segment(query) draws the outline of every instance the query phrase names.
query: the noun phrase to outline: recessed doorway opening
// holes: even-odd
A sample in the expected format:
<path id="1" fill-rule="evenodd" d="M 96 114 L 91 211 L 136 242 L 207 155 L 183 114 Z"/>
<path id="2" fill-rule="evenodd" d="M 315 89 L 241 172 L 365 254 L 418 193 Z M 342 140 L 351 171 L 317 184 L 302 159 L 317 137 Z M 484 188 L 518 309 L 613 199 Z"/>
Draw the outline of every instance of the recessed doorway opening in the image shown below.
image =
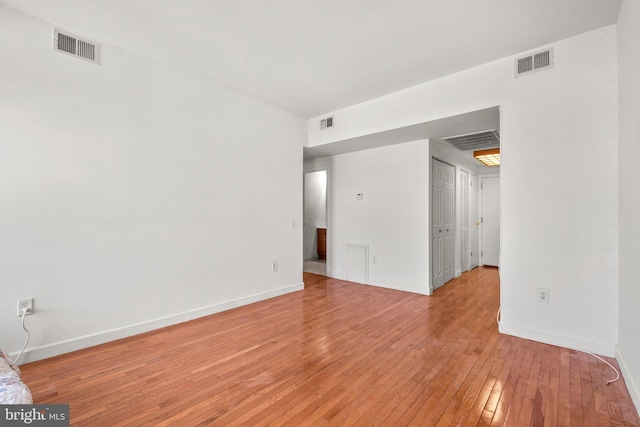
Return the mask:
<path id="1" fill-rule="evenodd" d="M 327 228 L 328 223 L 327 218 L 327 194 L 328 174 L 328 170 L 319 170 L 304 173 L 304 214 L 303 236 L 304 262 L 303 271 L 315 274 L 323 275 L 327 275 Z"/>

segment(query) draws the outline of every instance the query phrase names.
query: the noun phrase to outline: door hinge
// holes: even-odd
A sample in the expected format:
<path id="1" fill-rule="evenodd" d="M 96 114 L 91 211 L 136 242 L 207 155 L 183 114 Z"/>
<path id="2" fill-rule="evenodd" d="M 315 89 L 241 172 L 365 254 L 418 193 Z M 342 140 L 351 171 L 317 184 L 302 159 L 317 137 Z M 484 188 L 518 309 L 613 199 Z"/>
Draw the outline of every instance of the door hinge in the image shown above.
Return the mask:
<path id="1" fill-rule="evenodd" d="M 483 223 L 483 217 L 481 217 L 481 221 L 479 222 Z"/>
<path id="2" fill-rule="evenodd" d="M 481 257 L 483 257 L 483 251 L 481 251 Z"/>
<path id="3" fill-rule="evenodd" d="M 482 190 L 483 188 L 483 184 L 481 181 L 481 185 L 480 186 Z"/>

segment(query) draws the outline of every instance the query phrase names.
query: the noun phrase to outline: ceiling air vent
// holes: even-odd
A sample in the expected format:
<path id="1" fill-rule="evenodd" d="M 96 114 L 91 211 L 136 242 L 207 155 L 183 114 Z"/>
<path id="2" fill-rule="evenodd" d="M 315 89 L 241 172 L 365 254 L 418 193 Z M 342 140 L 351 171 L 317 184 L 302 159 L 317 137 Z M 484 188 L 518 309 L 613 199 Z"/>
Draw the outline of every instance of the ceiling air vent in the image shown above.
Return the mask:
<path id="1" fill-rule="evenodd" d="M 90 62 L 97 64 L 99 64 L 99 44 L 93 41 L 75 35 L 63 30 L 55 29 L 54 27 L 53 40 L 53 50 Z"/>
<path id="2" fill-rule="evenodd" d="M 554 62 L 554 55 L 553 48 L 545 50 L 517 58 L 516 58 L 514 66 L 516 77 L 526 74 L 544 69 L 553 68 Z"/>
<path id="3" fill-rule="evenodd" d="M 496 133 L 495 129 L 460 135 L 441 138 L 444 141 L 449 143 L 459 150 L 463 151 L 476 150 L 499 147 L 500 143 L 499 135 Z"/>
<path id="4" fill-rule="evenodd" d="M 320 122 L 320 129 L 325 129 L 330 128 L 334 126 L 333 121 L 333 117 L 329 117 L 325 119 L 322 119 Z"/>

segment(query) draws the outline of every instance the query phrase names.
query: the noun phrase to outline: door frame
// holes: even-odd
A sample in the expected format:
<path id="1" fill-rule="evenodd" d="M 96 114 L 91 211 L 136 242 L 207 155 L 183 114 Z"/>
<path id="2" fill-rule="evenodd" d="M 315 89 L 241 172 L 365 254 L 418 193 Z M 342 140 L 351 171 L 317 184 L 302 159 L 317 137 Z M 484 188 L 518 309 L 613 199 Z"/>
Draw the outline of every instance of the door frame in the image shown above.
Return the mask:
<path id="1" fill-rule="evenodd" d="M 332 228 L 331 227 L 332 220 L 331 209 L 331 178 L 332 174 L 331 169 L 331 161 L 329 157 L 311 159 L 303 162 L 303 176 L 302 193 L 303 191 L 302 204 L 303 215 L 302 224 L 302 246 L 303 250 L 301 255 L 302 271 L 304 271 L 304 264 L 305 260 L 304 249 L 304 217 L 305 189 L 304 179 L 307 173 L 326 171 L 326 229 L 326 273 L 327 277 L 331 277 L 331 267 L 332 263 L 331 258 L 331 244 L 332 240 L 331 233 Z"/>

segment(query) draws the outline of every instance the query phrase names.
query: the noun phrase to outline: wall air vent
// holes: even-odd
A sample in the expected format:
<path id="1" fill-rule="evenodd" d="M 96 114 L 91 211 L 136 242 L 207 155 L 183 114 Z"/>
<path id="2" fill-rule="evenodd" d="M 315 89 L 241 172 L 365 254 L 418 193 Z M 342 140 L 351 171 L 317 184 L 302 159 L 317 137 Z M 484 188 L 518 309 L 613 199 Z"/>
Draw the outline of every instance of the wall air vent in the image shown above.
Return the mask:
<path id="1" fill-rule="evenodd" d="M 95 64 L 99 64 L 99 44 L 93 41 L 75 35 L 66 31 L 54 28 L 53 37 L 53 50 L 62 53 L 90 62 Z"/>
<path id="2" fill-rule="evenodd" d="M 449 143 L 459 150 L 463 151 L 474 150 L 479 150 L 499 147 L 500 143 L 500 139 L 495 129 L 492 129 L 478 132 L 441 138 L 444 141 Z"/>
<path id="3" fill-rule="evenodd" d="M 554 64 L 554 55 L 553 48 L 551 48 L 546 50 L 537 52 L 516 58 L 514 66 L 515 75 L 516 77 L 533 72 L 545 69 L 553 68 Z"/>
<path id="4" fill-rule="evenodd" d="M 325 119 L 322 119 L 320 122 L 320 130 L 330 128 L 334 126 L 333 117 L 329 117 Z"/>

